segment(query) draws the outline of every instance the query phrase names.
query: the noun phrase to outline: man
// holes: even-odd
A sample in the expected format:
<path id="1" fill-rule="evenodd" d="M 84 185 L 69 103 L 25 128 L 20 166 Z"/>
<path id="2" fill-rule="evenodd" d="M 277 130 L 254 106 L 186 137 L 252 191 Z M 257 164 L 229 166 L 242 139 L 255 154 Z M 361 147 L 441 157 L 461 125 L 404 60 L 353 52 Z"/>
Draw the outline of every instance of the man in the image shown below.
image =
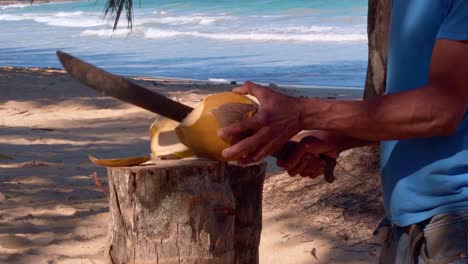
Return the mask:
<path id="1" fill-rule="evenodd" d="M 316 177 L 324 171 L 324 166 L 317 154 L 333 155 L 347 149 L 380 141 L 381 147 L 381 166 L 384 204 L 388 218 L 392 224 L 392 233 L 382 251 L 381 263 L 467 263 L 468 203 L 468 74 L 468 0 L 393 0 L 387 79 L 387 95 L 369 101 L 330 101 L 289 97 L 249 82 L 235 89 L 236 93 L 256 95 L 261 105 L 260 111 L 250 119 L 232 125 L 219 131 L 219 135 L 226 138 L 249 131 L 255 133 L 222 152 L 226 158 L 235 158 L 244 163 L 256 162 L 280 149 L 284 143 L 303 130 L 314 130 L 302 136 L 299 149 L 287 159 L 278 162 L 292 175 Z"/>

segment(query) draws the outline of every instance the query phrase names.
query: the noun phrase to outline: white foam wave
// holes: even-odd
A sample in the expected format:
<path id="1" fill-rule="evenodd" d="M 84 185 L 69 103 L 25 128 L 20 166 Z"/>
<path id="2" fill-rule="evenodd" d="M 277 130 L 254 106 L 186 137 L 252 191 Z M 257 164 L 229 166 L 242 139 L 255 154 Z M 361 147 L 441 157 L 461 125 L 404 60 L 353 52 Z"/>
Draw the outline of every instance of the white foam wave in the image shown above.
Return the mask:
<path id="1" fill-rule="evenodd" d="M 18 8 L 22 8 L 27 7 L 32 5 L 30 4 L 10 4 L 12 5 L 8 5 L 0 6 L 0 9 L 5 10 L 5 9 Z"/>
<path id="2" fill-rule="evenodd" d="M 39 23 L 43 23 L 52 26 L 71 27 L 75 27 L 82 28 L 100 26 L 105 24 L 101 19 L 100 21 L 99 15 L 93 14 L 86 14 L 80 11 L 75 12 L 59 12 L 51 15 L 49 14 L 30 14 L 12 15 L 8 14 L 0 15 L 0 21 L 15 21 L 32 20 Z"/>
<path id="3" fill-rule="evenodd" d="M 34 21 L 42 23 L 45 23 L 51 26 L 72 27 L 82 28 L 99 26 L 104 24 L 105 23 L 99 20 L 100 19 L 84 18 L 75 18 L 67 17 L 69 18 L 61 17 L 39 17 L 33 19 Z"/>
<path id="4" fill-rule="evenodd" d="M 228 20 L 233 18 L 227 16 L 223 17 L 207 16 L 178 16 L 176 17 L 163 17 L 154 19 L 153 21 L 157 23 L 171 25 L 185 25 L 190 24 L 209 25 L 222 21 Z"/>
<path id="5" fill-rule="evenodd" d="M 194 31 L 186 32 L 167 30 L 154 29 L 150 28 L 144 32 L 144 37 L 148 39 L 170 38 L 180 36 L 204 38 L 210 39 L 232 41 L 289 41 L 312 42 L 346 42 L 367 41 L 367 34 L 357 34 L 353 33 L 343 34 L 327 33 L 321 34 L 285 34 L 263 33 L 206 33 Z"/>
<path id="6" fill-rule="evenodd" d="M 219 78 L 209 78 L 208 81 L 218 83 L 230 83 L 230 81 L 225 79 Z"/>
<path id="7" fill-rule="evenodd" d="M 154 11 L 153 14 L 158 15 L 164 15 L 168 13 L 168 11 Z"/>
<path id="8" fill-rule="evenodd" d="M 324 32 L 329 32 L 337 29 L 336 27 L 320 26 L 312 26 L 308 27 L 304 26 L 291 26 L 283 29 L 282 30 L 287 32 L 294 33 L 305 33 Z"/>
<path id="9" fill-rule="evenodd" d="M 118 29 L 114 31 L 111 29 L 101 29 L 97 30 L 85 30 L 79 35 L 84 36 L 88 36 L 107 37 L 125 37 L 133 33 L 134 32 L 127 30 L 129 29 Z"/>
<path id="10" fill-rule="evenodd" d="M 53 14 L 53 16 L 58 17 L 65 17 L 82 16 L 86 14 L 82 11 L 76 11 L 74 12 L 60 12 Z"/>
<path id="11" fill-rule="evenodd" d="M 27 20 L 24 17 L 15 15 L 10 15 L 6 14 L 2 15 L 0 13 L 0 21 L 16 21 Z"/>

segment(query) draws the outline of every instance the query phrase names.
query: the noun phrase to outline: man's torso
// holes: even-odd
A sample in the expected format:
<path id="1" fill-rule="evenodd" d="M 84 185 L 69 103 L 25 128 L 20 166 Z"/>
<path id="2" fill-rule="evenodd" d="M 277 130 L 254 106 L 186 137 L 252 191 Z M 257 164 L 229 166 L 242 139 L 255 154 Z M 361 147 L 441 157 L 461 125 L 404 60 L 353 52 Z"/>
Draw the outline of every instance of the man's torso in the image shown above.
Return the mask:
<path id="1" fill-rule="evenodd" d="M 457 132 L 451 136 L 394 141 L 386 141 L 381 143 L 381 159 L 382 179 L 385 207 L 392 222 L 398 225 L 407 225 L 424 220 L 434 215 L 445 212 L 468 211 L 468 114 L 464 119 Z M 394 93 L 419 88 L 428 84 L 429 76 L 429 69 L 433 47 L 438 38 L 450 37 L 450 30 L 451 24 L 447 25 L 454 8 L 460 8 L 460 0 L 393 0 L 387 80 L 387 93 Z M 459 25 L 455 24 L 454 28 L 460 32 L 463 21 Z M 468 7 L 468 4 L 462 4 L 461 7 Z M 468 32 L 468 24 L 465 25 Z"/>

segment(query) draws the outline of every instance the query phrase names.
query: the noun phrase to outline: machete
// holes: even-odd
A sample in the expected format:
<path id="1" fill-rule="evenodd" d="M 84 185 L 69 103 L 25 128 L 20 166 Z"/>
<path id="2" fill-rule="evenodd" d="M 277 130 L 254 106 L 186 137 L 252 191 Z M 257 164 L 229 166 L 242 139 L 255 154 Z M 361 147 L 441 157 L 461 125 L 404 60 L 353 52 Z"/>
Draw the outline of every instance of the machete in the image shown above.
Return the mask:
<path id="1" fill-rule="evenodd" d="M 105 95 L 113 97 L 130 104 L 135 105 L 147 110 L 158 114 L 176 121 L 181 122 L 193 109 L 193 108 L 168 98 L 141 86 L 125 78 L 107 72 L 95 66 L 85 62 L 69 54 L 57 50 L 57 56 L 64 68 L 71 76 L 79 81 L 83 84 Z M 325 155 L 320 155 L 321 159 L 326 162 L 325 175 L 325 181 L 332 183 L 335 178 L 333 173 L 336 165 L 336 159 L 330 157 Z M 290 141 L 277 153 L 272 156 L 282 159 L 289 156 L 299 144 L 296 142 Z"/>

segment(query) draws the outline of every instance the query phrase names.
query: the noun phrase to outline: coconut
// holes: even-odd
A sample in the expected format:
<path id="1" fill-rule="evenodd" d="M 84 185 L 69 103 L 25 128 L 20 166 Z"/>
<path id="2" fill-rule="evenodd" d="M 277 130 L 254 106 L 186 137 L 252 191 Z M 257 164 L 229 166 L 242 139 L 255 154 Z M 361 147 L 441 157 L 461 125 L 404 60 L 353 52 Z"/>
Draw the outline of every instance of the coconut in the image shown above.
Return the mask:
<path id="1" fill-rule="evenodd" d="M 192 150 L 191 152 L 188 147 L 181 143 L 174 129 L 180 124 L 173 120 L 161 117 L 154 121 L 150 128 L 151 136 L 151 141 L 150 145 L 151 151 L 153 157 L 158 157 L 162 159 L 173 158 L 182 158 L 189 157 L 193 156 Z"/>
<path id="2" fill-rule="evenodd" d="M 192 151 L 195 155 L 221 161 L 229 161 L 222 157 L 221 152 L 232 144 L 232 138 L 225 140 L 219 137 L 217 134 L 218 129 L 222 128 L 244 119 L 251 117 L 258 109 L 258 104 L 253 100 L 246 96 L 229 92 L 209 95 L 199 104 L 194 109 L 175 129 L 175 131 L 180 141 Z"/>

